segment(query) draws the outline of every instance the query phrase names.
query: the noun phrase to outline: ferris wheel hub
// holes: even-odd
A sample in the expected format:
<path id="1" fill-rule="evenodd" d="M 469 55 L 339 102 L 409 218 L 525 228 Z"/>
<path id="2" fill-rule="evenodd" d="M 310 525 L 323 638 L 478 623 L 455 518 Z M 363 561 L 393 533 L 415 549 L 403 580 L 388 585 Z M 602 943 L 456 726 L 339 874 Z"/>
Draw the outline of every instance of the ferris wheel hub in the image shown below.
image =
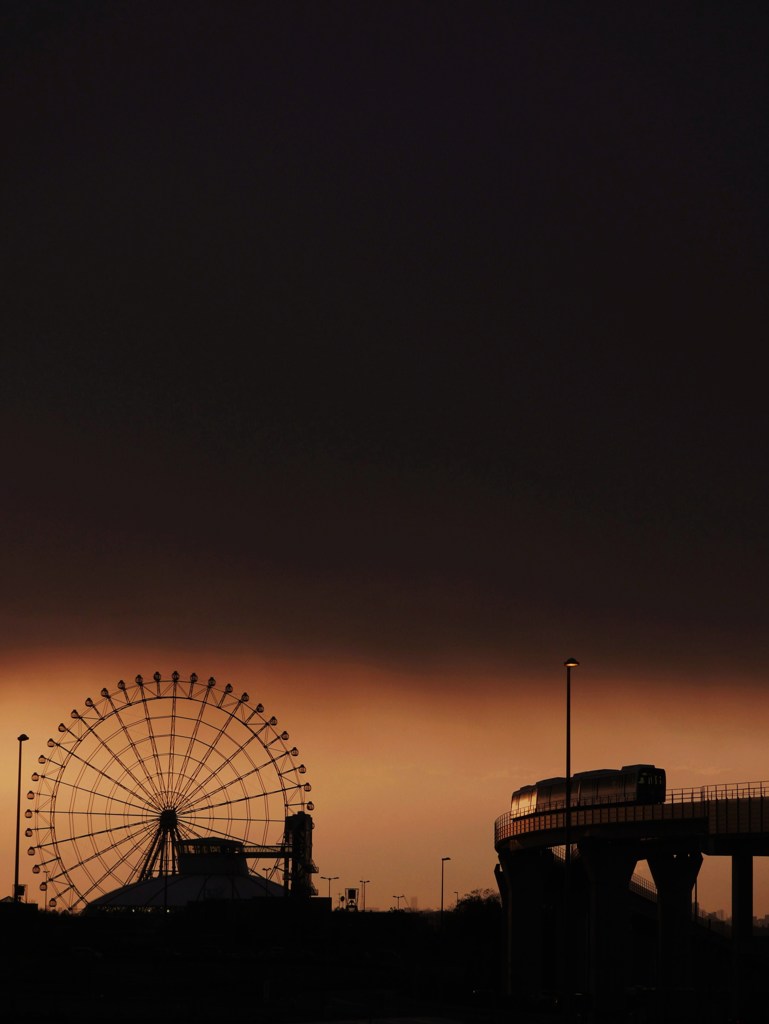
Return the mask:
<path id="1" fill-rule="evenodd" d="M 160 812 L 159 821 L 160 828 L 164 831 L 174 831 L 178 826 L 178 816 L 175 808 L 167 808 Z"/>

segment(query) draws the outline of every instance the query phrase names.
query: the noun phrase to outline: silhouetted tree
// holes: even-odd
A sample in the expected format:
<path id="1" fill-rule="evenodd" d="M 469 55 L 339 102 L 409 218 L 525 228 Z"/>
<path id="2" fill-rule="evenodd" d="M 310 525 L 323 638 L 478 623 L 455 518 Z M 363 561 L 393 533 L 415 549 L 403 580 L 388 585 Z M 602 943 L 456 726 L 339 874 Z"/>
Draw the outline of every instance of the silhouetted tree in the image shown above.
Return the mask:
<path id="1" fill-rule="evenodd" d="M 484 888 L 482 889 L 475 889 L 463 895 L 457 902 L 454 912 L 464 915 L 476 915 L 483 914 L 489 917 L 501 913 L 501 900 L 498 892 L 492 888 Z"/>
<path id="2" fill-rule="evenodd" d="M 446 920 L 445 939 L 443 950 L 451 976 L 451 984 L 457 996 L 477 999 L 480 993 L 499 990 L 502 974 L 502 956 L 504 948 L 504 920 L 500 897 L 494 889 L 474 889 L 460 897 L 455 907 Z"/>

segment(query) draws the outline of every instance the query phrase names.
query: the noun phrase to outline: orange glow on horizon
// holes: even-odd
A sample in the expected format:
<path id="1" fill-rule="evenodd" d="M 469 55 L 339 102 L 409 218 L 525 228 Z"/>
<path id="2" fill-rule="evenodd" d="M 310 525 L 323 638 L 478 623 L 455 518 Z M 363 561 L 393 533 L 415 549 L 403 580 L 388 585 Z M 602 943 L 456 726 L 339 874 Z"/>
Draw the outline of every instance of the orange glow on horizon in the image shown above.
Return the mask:
<path id="1" fill-rule="evenodd" d="M 113 687 L 120 677 L 195 671 L 246 691 L 287 729 L 307 768 L 315 810 L 314 856 L 322 875 L 338 875 L 340 890 L 368 877 L 367 907 L 388 909 L 394 891 L 423 908 L 439 906 L 441 857 L 452 856 L 445 868 L 447 893 L 494 886 L 493 822 L 508 809 L 511 790 L 545 777 L 563 774 L 564 726 L 562 658 L 549 675 L 527 680 L 495 670 L 470 675 L 463 670 L 398 672 L 367 664 L 298 661 L 213 652 L 119 650 L 22 652 L 3 658 L 0 705 L 9 736 L 27 732 L 21 790 L 26 794 L 36 758 L 61 721 L 104 686 Z M 769 712 L 730 691 L 728 702 L 712 687 L 701 690 L 695 703 L 690 682 L 644 684 L 636 677 L 594 679 L 586 659 L 572 679 L 572 771 L 648 762 L 665 767 L 670 788 L 718 782 L 753 781 L 769 776 L 762 745 Z M 698 896 L 706 910 L 729 909 L 728 865 L 705 861 Z M 16 744 L 4 744 L 0 808 L 8 836 L 13 836 L 17 774 Z M 755 911 L 759 917 L 769 908 L 769 890 L 757 861 Z M 31 873 L 33 860 L 22 853 L 20 877 L 36 900 L 38 879 Z M 13 879 L 13 844 L 9 839 L 0 852 L 8 893 Z"/>

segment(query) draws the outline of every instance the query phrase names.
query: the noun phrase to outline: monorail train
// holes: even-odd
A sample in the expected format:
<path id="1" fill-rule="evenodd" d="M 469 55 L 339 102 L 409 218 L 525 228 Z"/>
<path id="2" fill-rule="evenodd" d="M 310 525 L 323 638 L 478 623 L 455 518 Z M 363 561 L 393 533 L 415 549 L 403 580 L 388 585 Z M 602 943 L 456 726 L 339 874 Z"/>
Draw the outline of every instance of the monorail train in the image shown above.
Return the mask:
<path id="1" fill-rule="evenodd" d="M 571 783 L 571 807 L 577 807 L 630 803 L 655 804 L 664 803 L 666 795 L 666 775 L 665 770 L 649 764 L 624 766 L 620 769 L 605 769 L 572 774 Z M 563 808 L 566 801 L 566 780 L 563 776 L 543 780 L 515 791 L 511 799 L 511 815 L 516 817 L 545 810 Z"/>

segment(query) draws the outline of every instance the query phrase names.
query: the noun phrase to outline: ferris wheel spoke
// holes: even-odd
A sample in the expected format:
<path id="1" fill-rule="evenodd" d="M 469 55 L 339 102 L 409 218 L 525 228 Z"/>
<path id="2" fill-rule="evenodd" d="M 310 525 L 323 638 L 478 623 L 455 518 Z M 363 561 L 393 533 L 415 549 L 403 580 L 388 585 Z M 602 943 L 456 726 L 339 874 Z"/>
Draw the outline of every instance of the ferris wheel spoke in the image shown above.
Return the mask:
<path id="1" fill-rule="evenodd" d="M 260 764 L 254 766 L 247 771 L 242 772 L 231 780 L 235 783 L 241 783 L 255 775 L 259 775 L 268 768 L 273 768 L 277 777 L 282 778 L 286 775 L 292 775 L 296 772 L 303 775 L 306 771 L 304 765 L 295 766 L 292 760 L 290 751 L 285 751 L 281 754 L 272 756 Z M 203 799 L 211 799 L 219 793 L 226 792 L 228 786 L 232 782 L 222 783 L 212 790 L 205 793 Z M 281 761 L 289 761 L 289 771 L 284 771 L 281 766 Z M 194 802 L 189 805 L 196 806 Z"/>
<path id="2" fill-rule="evenodd" d="M 73 883 L 68 879 L 66 879 L 67 883 L 66 886 L 55 885 L 55 890 L 57 899 L 62 901 L 68 910 L 73 910 L 80 902 L 79 894 L 77 889 Z M 75 898 L 71 905 L 67 906 L 67 897 L 71 892 Z M 51 879 L 48 879 L 47 884 L 51 884 Z"/>
<path id="3" fill-rule="evenodd" d="M 270 796 L 276 796 L 285 792 L 285 788 L 281 786 L 276 789 L 270 790 L 265 790 L 259 793 L 249 794 L 215 803 L 210 803 L 202 805 L 195 805 L 194 808 L 195 813 L 213 810 L 218 808 L 227 807 L 252 801 L 258 801 Z"/>
<path id="4" fill-rule="evenodd" d="M 78 781 L 71 783 L 64 779 L 59 779 L 56 783 L 55 789 L 57 798 L 59 789 L 81 796 L 98 797 L 109 802 L 109 807 L 100 812 L 85 808 L 70 811 L 70 813 L 100 813 L 105 815 L 118 813 L 118 808 L 129 808 L 138 813 L 146 814 L 148 809 L 146 804 L 135 803 L 128 799 L 120 798 L 113 793 L 109 794 L 103 793 L 98 789 L 84 786 Z M 114 785 L 117 781 L 105 773 L 99 773 L 101 778 L 105 779 Z M 130 798 L 134 795 L 127 788 L 121 785 L 120 789 L 125 789 Z"/>
<path id="5" fill-rule="evenodd" d="M 99 829 L 84 831 L 75 835 L 59 836 L 54 840 L 38 843 L 36 848 L 41 851 L 58 848 L 66 844 L 77 844 L 86 840 L 92 840 L 104 836 L 115 836 L 121 831 L 131 830 L 132 835 L 148 828 L 146 821 L 144 822 L 130 822 Z"/>
<path id="6" fill-rule="evenodd" d="M 172 698 L 171 707 L 171 723 L 169 737 L 169 745 L 167 775 L 167 789 L 169 794 L 173 794 L 174 790 L 174 771 L 175 751 L 176 729 L 177 703 L 177 687 L 178 675 L 173 680 Z"/>
<path id="7" fill-rule="evenodd" d="M 218 742 L 220 742 L 234 717 L 228 712 L 224 712 L 225 717 L 216 734 L 210 742 L 205 745 L 209 752 L 214 751 Z M 196 767 L 187 780 L 180 794 L 182 798 L 186 797 L 197 782 L 204 765 L 204 761 L 198 758 Z M 221 705 L 225 695 L 232 690 L 232 687 L 223 691 L 217 707 L 221 710 Z M 216 774 L 220 766 L 211 769 L 209 773 L 209 778 Z M 208 694 L 211 692 L 211 687 L 209 686 Z"/>
<path id="8" fill-rule="evenodd" d="M 232 815 L 217 815 L 209 818 L 201 819 L 200 823 L 205 822 L 206 828 L 208 830 L 215 827 L 217 822 L 226 823 L 229 825 L 244 824 L 253 825 L 269 825 L 274 823 L 274 819 L 267 817 L 255 817 L 251 815 L 238 816 Z M 191 824 L 185 821 L 185 825 L 189 828 L 193 827 Z"/>
<path id="9" fill-rule="evenodd" d="M 147 826 L 140 828 L 134 828 L 130 834 L 115 838 L 109 843 L 86 856 L 81 855 L 80 849 L 77 843 L 103 834 L 103 832 L 84 833 L 77 837 L 69 837 L 68 842 L 74 843 L 74 855 L 70 859 L 70 864 L 64 866 L 58 874 L 50 876 L 49 881 L 55 882 L 59 877 L 65 877 L 69 880 L 70 874 L 77 869 L 83 870 L 92 878 L 89 866 L 96 861 L 104 862 L 107 855 L 124 847 L 124 854 L 104 869 L 106 877 L 114 873 L 115 864 L 134 853 L 141 845 L 141 840 L 147 836 Z M 111 834 L 119 830 L 102 830 Z M 58 848 L 60 842 L 53 844 Z"/>
<path id="10" fill-rule="evenodd" d="M 163 793 L 162 789 L 165 773 L 160 759 L 155 732 L 155 724 L 149 710 L 149 705 L 143 684 L 139 684 L 141 697 L 141 702 L 144 713 L 147 735 L 149 739 L 151 752 L 155 767 L 155 777 L 159 782 L 161 788 L 158 791 L 161 799 L 165 799 L 168 793 Z M 141 677 L 137 677 L 137 684 L 138 682 Z"/>
<path id="11" fill-rule="evenodd" d="M 123 720 L 119 709 L 113 704 L 117 720 L 124 736 L 128 741 L 135 758 L 135 765 L 142 768 L 143 781 L 114 749 L 109 742 L 105 739 L 89 724 L 84 722 L 88 733 L 111 760 L 115 761 L 122 768 L 125 773 L 149 798 L 160 799 L 160 795 L 152 777 L 147 771 L 145 761 L 133 738 L 132 732 L 126 725 Z M 93 768 L 93 762 L 80 758 L 88 767 Z M 69 752 L 71 756 L 77 756 L 72 747 Z"/>
<path id="12" fill-rule="evenodd" d="M 109 699 L 114 709 L 115 715 L 122 731 L 134 755 L 135 763 L 141 770 L 145 782 L 143 783 L 131 773 L 131 777 L 144 789 L 148 787 L 155 800 L 161 801 L 162 797 L 155 779 L 148 770 L 146 759 L 138 747 L 134 738 L 133 729 L 124 719 L 121 709 L 113 701 L 110 695 Z"/>
<path id="13" fill-rule="evenodd" d="M 212 789 L 207 789 L 202 785 L 198 787 L 188 798 L 182 806 L 186 810 L 195 811 L 200 805 L 195 801 L 207 800 L 209 801 L 220 793 L 225 792 L 234 785 L 240 784 L 247 778 L 253 775 L 254 771 L 249 771 L 220 784 Z M 261 794 L 254 794 L 255 797 Z"/>
<path id="14" fill-rule="evenodd" d="M 211 822 L 207 823 L 206 830 L 206 836 L 211 837 L 231 840 L 239 837 L 234 837 L 231 829 L 225 830 L 224 825 L 218 825 L 218 818 Z M 250 823 L 255 819 L 245 818 L 240 819 L 228 819 L 226 824 L 246 823 Z M 185 836 L 185 838 L 197 838 L 195 833 L 191 832 L 189 836 Z"/>
<path id="15" fill-rule="evenodd" d="M 67 751 L 67 756 L 64 762 L 57 762 L 48 757 L 48 763 L 59 769 L 60 773 L 65 769 L 67 761 L 71 760 L 79 763 L 82 767 L 87 769 L 103 781 L 124 791 L 130 796 L 135 797 L 137 794 L 129 788 L 126 784 L 96 765 L 90 760 L 79 755 L 76 747 Z M 125 765 L 117 757 L 115 758 L 128 776 L 139 783 Z M 75 789 L 80 788 L 79 784 L 73 783 L 69 785 Z M 148 799 L 152 798 L 153 794 L 144 790 Z M 61 774 L 56 785 L 61 785 Z"/>
<path id="16" fill-rule="evenodd" d="M 191 808 L 196 813 L 201 813 L 223 807 L 228 807 L 238 803 L 247 803 L 253 801 L 258 801 L 273 796 L 282 795 L 286 800 L 286 806 L 290 805 L 289 795 L 292 791 L 301 792 L 309 791 L 308 784 L 297 783 L 292 785 L 270 790 L 264 790 L 259 793 L 250 794 L 215 803 L 195 805 Z"/>
<path id="17" fill-rule="evenodd" d="M 226 791 L 231 785 L 239 785 L 247 779 L 259 774 L 269 767 L 273 767 L 278 771 L 277 765 L 281 759 L 289 756 L 287 751 L 281 755 L 272 757 L 258 765 L 254 765 L 247 771 L 242 771 L 213 789 L 204 791 L 201 798 L 209 800 L 221 792 Z M 217 770 L 215 774 L 219 775 L 224 768 L 233 764 L 235 760 L 234 754 L 226 760 Z M 200 786 L 191 796 L 191 802 L 189 806 L 195 807 L 195 795 L 204 787 Z"/>
<path id="18" fill-rule="evenodd" d="M 65 817 L 70 822 L 98 819 L 108 819 L 112 816 L 109 811 L 86 808 L 69 808 L 61 812 L 55 812 L 62 822 Z M 146 809 L 138 808 L 131 813 L 123 812 L 120 819 L 130 825 L 153 819 L 148 819 Z M 122 827 L 118 824 L 109 825 L 102 831 L 107 831 L 111 828 Z"/>
<path id="19" fill-rule="evenodd" d="M 124 806 L 140 809 L 147 805 L 133 803 L 137 795 L 123 782 L 110 773 L 105 771 L 79 755 L 76 751 L 71 751 L 69 760 L 73 760 L 88 770 L 95 776 L 93 786 L 86 786 L 79 780 L 72 782 L 59 776 L 55 783 L 55 791 L 60 787 L 81 794 L 91 794 Z M 95 782 L 107 782 L 126 794 L 130 800 L 122 800 L 113 793 L 108 796 L 95 787 Z M 155 796 L 151 793 L 143 792 L 143 796 L 150 800 Z M 122 769 L 133 779 L 132 774 L 121 764 Z M 56 767 L 62 768 L 66 765 L 56 764 Z"/>
<path id="20" fill-rule="evenodd" d="M 187 786 L 184 795 L 188 806 L 194 806 L 195 799 L 202 793 L 202 798 L 210 798 L 219 792 L 224 791 L 231 786 L 239 784 L 246 778 L 258 771 L 256 767 L 248 771 L 237 771 L 224 782 L 222 782 L 212 790 L 208 788 L 210 781 L 221 777 L 227 768 L 234 766 L 237 758 L 242 755 L 248 744 L 255 737 L 251 736 L 248 742 L 241 745 L 221 762 L 211 769 L 205 778 L 201 779 L 191 792 Z M 253 761 L 249 758 L 249 764 L 253 765 Z"/>
<path id="21" fill-rule="evenodd" d="M 197 716 L 187 738 L 187 742 L 180 769 L 177 777 L 180 782 L 180 788 L 175 792 L 174 797 L 177 802 L 182 801 L 187 787 L 185 781 L 188 772 L 190 761 L 194 762 L 193 752 L 198 744 L 198 737 L 203 721 L 205 710 L 209 706 L 208 699 L 211 688 L 210 684 L 206 689 L 203 700 L 198 702 Z M 193 699 L 193 689 L 194 683 L 191 683 L 189 699 Z"/>
<path id="22" fill-rule="evenodd" d="M 119 856 L 116 862 L 105 867 L 96 877 L 88 868 L 94 860 L 101 861 L 101 854 L 95 854 L 80 862 L 79 866 L 85 870 L 91 882 L 90 886 L 81 893 L 82 899 L 87 902 L 87 898 L 94 892 L 100 892 L 105 881 L 123 864 L 130 863 L 129 859 L 142 849 L 143 844 L 137 840 Z M 120 844 L 114 844 L 109 849 L 118 849 Z"/>
<path id="23" fill-rule="evenodd" d="M 275 734 L 272 740 L 266 741 L 260 737 L 269 729 L 274 729 L 278 720 L 273 716 L 258 729 L 251 731 L 245 740 L 231 752 L 225 760 L 210 771 L 209 775 L 191 793 L 188 786 L 185 795 L 193 800 L 202 789 L 208 798 L 232 785 L 240 784 L 247 778 L 272 766 L 278 775 L 282 774 L 277 764 L 284 759 L 288 759 L 293 768 L 290 758 L 298 755 L 298 749 L 287 750 L 284 744 L 289 738 L 289 734 L 284 731 L 281 735 Z M 219 776 L 224 768 L 235 764 L 236 760 L 245 753 L 247 747 L 256 740 L 260 741 L 264 752 L 268 754 L 268 759 L 257 766 L 248 755 L 249 762 L 252 766 L 250 770 L 237 772 L 227 783 L 222 783 L 212 791 L 207 788 L 211 778 Z M 305 767 L 301 765 L 296 770 L 304 774 Z M 257 711 L 253 711 L 246 720 L 248 723 Z M 276 754 L 274 747 L 280 748 Z"/>
<path id="24" fill-rule="evenodd" d="M 52 857 L 45 859 L 41 858 L 44 850 L 48 850 L 52 844 L 44 844 L 36 848 L 40 857 L 40 859 L 37 866 L 48 876 L 52 879 L 60 877 L 60 874 L 52 875 L 48 870 L 49 866 L 60 865 L 60 861 L 56 851 L 52 849 Z"/>

